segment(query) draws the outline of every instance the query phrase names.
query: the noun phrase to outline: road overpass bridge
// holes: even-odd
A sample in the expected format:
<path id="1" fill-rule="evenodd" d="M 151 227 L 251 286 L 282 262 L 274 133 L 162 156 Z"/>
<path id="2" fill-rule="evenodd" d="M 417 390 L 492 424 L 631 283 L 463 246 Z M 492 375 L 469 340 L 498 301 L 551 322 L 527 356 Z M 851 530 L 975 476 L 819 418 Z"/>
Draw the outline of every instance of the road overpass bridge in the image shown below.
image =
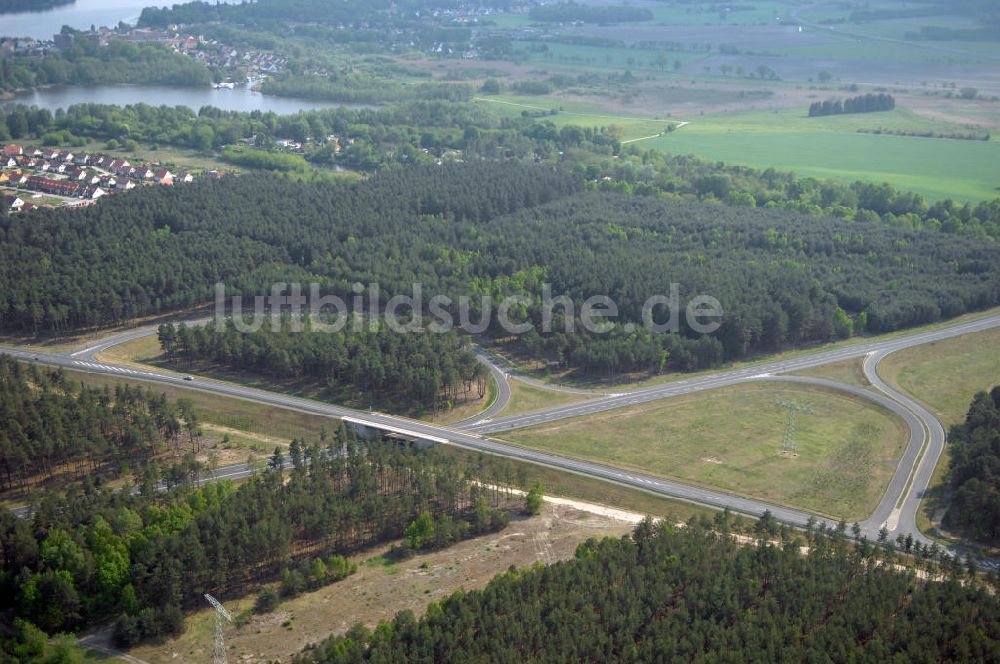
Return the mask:
<path id="1" fill-rule="evenodd" d="M 368 439 L 378 436 L 392 438 L 408 442 L 419 448 L 425 448 L 437 444 L 448 444 L 448 439 L 381 422 L 349 416 L 342 416 L 341 418 L 347 427 L 360 437 Z"/>

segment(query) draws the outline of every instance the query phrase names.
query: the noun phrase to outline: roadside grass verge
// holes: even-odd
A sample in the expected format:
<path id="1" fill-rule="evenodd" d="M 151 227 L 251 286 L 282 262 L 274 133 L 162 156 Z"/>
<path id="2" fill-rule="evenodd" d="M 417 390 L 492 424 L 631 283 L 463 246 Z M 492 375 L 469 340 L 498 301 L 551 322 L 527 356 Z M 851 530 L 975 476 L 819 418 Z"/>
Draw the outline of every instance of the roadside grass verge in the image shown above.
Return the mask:
<path id="1" fill-rule="evenodd" d="M 474 396 L 471 400 L 456 404 L 450 409 L 431 414 L 421 419 L 438 424 L 452 424 L 469 419 L 488 408 L 496 400 L 497 388 L 495 378 L 490 374 L 486 395 L 481 399 Z"/>
<path id="2" fill-rule="evenodd" d="M 246 433 L 245 439 L 268 443 L 270 438 L 279 439 L 286 444 L 294 437 L 318 440 L 323 429 L 332 434 L 340 423 L 337 419 L 210 393 L 194 389 L 147 382 L 134 378 L 120 378 L 115 376 L 68 370 L 64 370 L 70 379 L 92 386 L 101 387 L 106 385 L 113 389 L 115 385 L 124 383 L 147 386 L 157 393 L 164 393 L 171 400 L 187 398 L 193 401 L 199 419 L 202 423 Z"/>
<path id="3" fill-rule="evenodd" d="M 869 387 L 870 383 L 865 376 L 863 370 L 864 358 L 860 357 L 827 364 L 800 371 L 790 372 L 790 375 L 799 375 L 823 378 L 858 387 Z"/>
<path id="4" fill-rule="evenodd" d="M 230 397 L 216 395 L 195 389 L 148 383 L 135 379 L 67 370 L 70 379 L 99 387 L 106 385 L 113 389 L 115 385 L 124 383 L 147 385 L 155 391 L 165 393 L 169 399 L 191 398 L 203 427 L 217 434 L 229 433 L 235 444 L 245 439 L 247 445 L 257 444 L 263 457 L 274 448 L 273 439 L 285 444 L 293 437 L 316 441 L 324 430 L 332 434 L 340 420 Z M 716 512 L 710 508 L 660 497 L 641 491 L 559 470 L 510 460 L 515 477 L 522 477 L 529 486 L 538 480 L 544 487 L 545 493 L 590 501 L 636 512 L 685 520 L 695 516 L 710 516 Z M 449 446 L 437 446 L 436 452 L 452 457 L 461 464 L 477 464 L 480 453 Z"/>
<path id="5" fill-rule="evenodd" d="M 878 504 L 908 439 L 905 424 L 888 412 L 862 399 L 831 390 L 806 386 L 753 384 L 736 386 L 552 423 L 514 432 L 506 436 L 515 443 L 574 457 L 588 459 L 804 509 L 849 521 L 865 519 Z M 797 414 L 793 453 L 782 452 L 787 414 L 778 399 L 799 403 L 812 411 Z"/>
<path id="6" fill-rule="evenodd" d="M 892 386 L 908 393 L 930 408 L 946 427 L 963 421 L 974 394 L 1000 383 L 1000 329 L 993 329 L 903 350 L 886 357 L 879 365 L 879 374 Z"/>
<path id="7" fill-rule="evenodd" d="M 541 388 L 527 383 L 516 378 L 510 378 L 511 400 L 507 407 L 501 412 L 501 416 L 506 416 L 583 401 L 591 397 L 585 395 L 562 392 Z"/>
<path id="8" fill-rule="evenodd" d="M 100 361 L 127 364 L 140 364 L 160 357 L 162 351 L 156 335 L 150 335 L 113 346 L 95 356 Z"/>
<path id="9" fill-rule="evenodd" d="M 711 519 L 718 511 L 712 508 L 684 501 L 667 498 L 643 491 L 565 471 L 514 460 L 508 460 L 516 477 L 520 475 L 528 487 L 538 481 L 543 487 L 544 494 L 577 499 L 652 516 L 669 518 L 673 523 L 701 517 Z M 449 456 L 464 464 L 477 464 L 480 453 L 461 448 L 441 446 L 435 449 L 441 454 Z"/>
<path id="10" fill-rule="evenodd" d="M 277 446 L 286 447 L 293 437 L 318 442 L 324 430 L 332 435 L 339 425 L 339 420 L 191 389 L 143 381 L 134 377 L 121 377 L 64 369 L 64 373 L 71 382 L 84 384 L 98 389 L 106 387 L 113 391 L 117 385 L 126 384 L 151 389 L 155 394 L 163 393 L 172 401 L 187 398 L 193 403 L 201 436 L 197 441 L 198 457 L 202 462 L 211 463 L 214 458 L 218 466 L 247 463 L 249 456 L 258 461 L 269 457 Z M 79 469 L 66 467 L 67 473 L 45 480 L 43 484 L 47 490 L 60 492 L 80 481 Z M 181 454 L 192 450 L 185 434 L 178 446 L 163 450 L 157 458 L 166 463 L 174 463 Z M 0 507 L 13 508 L 22 506 L 32 501 L 18 490 L 5 493 L 0 503 Z M 114 478 L 106 477 L 102 479 L 104 486 L 115 488 L 127 482 L 126 476 Z"/>
<path id="11" fill-rule="evenodd" d="M 187 373 L 185 369 L 164 361 L 159 343 L 155 335 L 129 341 L 111 348 L 99 355 L 97 359 L 133 366 L 152 365 L 182 373 Z M 487 392 L 481 400 L 473 392 L 469 400 L 456 403 L 452 408 L 433 413 L 429 413 L 419 419 L 440 424 L 450 424 L 470 418 L 482 411 L 495 400 L 496 390 L 495 381 L 491 375 Z M 210 367 L 207 375 L 266 389 L 274 384 L 264 382 L 256 377 L 217 370 Z M 316 390 L 304 385 L 289 384 L 289 393 L 310 398 L 321 398 Z M 344 402 L 344 406 L 367 407 L 367 404 Z"/>
<path id="12" fill-rule="evenodd" d="M 374 409 L 443 424 L 457 422 L 473 416 L 487 407 L 494 392 L 489 391 L 480 399 L 473 389 L 467 397 L 461 396 L 451 407 L 434 412 L 423 412 L 400 408 L 400 404 L 388 399 L 372 402 L 360 395 L 346 391 L 335 395 L 316 382 L 291 379 L 282 380 L 272 379 L 250 372 L 241 372 L 209 361 L 177 362 L 164 357 L 155 335 L 126 342 L 99 354 L 98 359 L 133 366 L 152 366 L 158 369 L 184 374 L 195 374 L 209 378 L 320 401 L 360 409 Z M 495 389 L 491 376 L 491 390 Z"/>
<path id="13" fill-rule="evenodd" d="M 948 432 L 949 426 L 963 422 L 973 395 L 1000 383 L 1000 329 L 994 329 L 908 349 L 889 355 L 879 364 L 879 372 L 882 378 L 894 388 L 909 394 L 929 408 Z M 959 543 L 958 539 L 944 534 L 939 530 L 941 518 L 948 505 L 947 474 L 949 453 L 947 445 L 939 460 L 917 515 L 917 524 L 921 531 L 950 543 Z"/>
<path id="14" fill-rule="evenodd" d="M 36 335 L 29 333 L 9 333 L 0 335 L 0 344 L 19 347 L 23 349 L 50 352 L 64 352 L 88 347 L 116 334 L 145 325 L 155 325 L 160 323 L 199 318 L 211 314 L 211 304 L 206 303 L 188 308 L 180 309 L 130 320 L 119 325 L 97 328 L 87 328 L 49 335 Z"/>
<path id="15" fill-rule="evenodd" d="M 539 380 L 575 387 L 600 389 L 610 391 L 625 391 L 662 384 L 704 375 L 757 366 L 770 363 L 804 357 L 821 352 L 879 341 L 884 341 L 913 334 L 935 330 L 1000 314 L 1000 306 L 986 310 L 967 314 L 954 318 L 874 336 L 855 336 L 845 340 L 816 344 L 801 348 L 773 353 L 762 354 L 702 371 L 686 373 L 670 371 L 661 375 L 621 375 L 609 378 L 585 376 L 553 368 L 542 361 L 528 359 L 518 355 L 513 349 L 501 346 L 490 349 L 506 358 L 517 371 Z"/>

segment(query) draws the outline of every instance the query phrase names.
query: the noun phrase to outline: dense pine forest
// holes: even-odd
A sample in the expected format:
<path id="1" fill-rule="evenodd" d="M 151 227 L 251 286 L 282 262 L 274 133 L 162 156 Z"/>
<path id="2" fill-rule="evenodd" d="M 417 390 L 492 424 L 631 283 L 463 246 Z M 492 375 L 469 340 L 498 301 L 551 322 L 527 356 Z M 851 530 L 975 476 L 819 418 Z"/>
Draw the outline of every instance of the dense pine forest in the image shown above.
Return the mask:
<path id="1" fill-rule="evenodd" d="M 45 85 L 146 83 L 150 84 L 208 86 L 213 78 L 208 68 L 192 59 L 156 45 L 137 44 L 114 39 L 103 47 L 84 39 L 75 39 L 71 48 L 37 58 L 0 56 L 0 92 L 23 90 Z"/>
<path id="2" fill-rule="evenodd" d="M 465 85 L 408 85 L 409 94 L 427 97 L 379 110 L 328 109 L 283 116 L 262 112 L 238 113 L 205 106 L 197 112 L 181 107 L 154 107 L 144 104 L 122 107 L 82 103 L 57 114 L 15 105 L 0 112 L 0 140 L 38 138 L 52 144 L 83 144 L 88 139 L 108 140 L 109 149 L 132 146 L 136 141 L 239 154 L 225 148 L 252 138 L 258 150 L 270 151 L 273 161 L 252 160 L 258 167 L 299 170 L 303 166 L 298 154 L 286 164 L 276 142 L 280 138 L 303 142 L 302 158 L 320 170 L 332 164 L 366 172 L 435 162 L 446 150 L 459 150 L 467 160 L 511 160 L 573 165 L 575 177 L 600 190 L 694 200 L 719 201 L 731 206 L 787 209 L 814 216 L 828 216 L 870 222 L 879 221 L 898 228 L 1000 238 L 1000 198 L 976 204 L 958 204 L 951 200 L 928 202 L 922 196 L 890 186 L 859 181 L 850 184 L 799 177 L 771 169 L 761 170 L 644 150 L 636 143 L 621 145 L 621 127 L 583 128 L 570 125 L 559 127 L 551 120 L 536 117 L 498 118 L 480 104 L 445 99 L 469 94 Z M 338 90 L 348 84 L 337 81 Z M 338 142 L 327 140 L 334 133 Z"/>
<path id="3" fill-rule="evenodd" d="M 526 168 L 517 164 L 483 164 L 467 167 L 409 169 L 387 172 L 359 185 L 297 182 L 266 176 L 205 181 L 183 187 L 148 189 L 67 216 L 58 211 L 0 218 L 0 298 L 0 329 L 54 330 L 113 323 L 149 313 L 211 301 L 214 282 L 223 282 L 252 294 L 268 292 L 272 281 L 324 281 L 336 292 L 350 299 L 352 282 L 380 282 L 388 292 L 406 292 L 413 281 L 426 280 L 428 287 L 465 282 L 471 257 L 460 248 L 460 236 L 473 236 L 495 216 L 550 201 L 581 188 L 569 175 L 550 168 Z"/>
<path id="4" fill-rule="evenodd" d="M 990 393 L 980 392 L 975 396 L 963 423 L 952 427 L 948 435 L 949 477 L 951 500 L 945 518 L 946 525 L 956 528 L 981 541 L 995 543 L 1000 537 L 1000 387 L 994 387 Z"/>
<path id="5" fill-rule="evenodd" d="M 395 409 L 431 411 L 470 397 L 482 398 L 487 391 L 488 371 L 476 359 L 465 340 L 452 331 L 446 334 L 412 333 L 391 330 L 383 326 L 373 330 L 363 323 L 358 331 L 352 321 L 336 333 L 313 330 L 310 321 L 297 325 L 286 318 L 276 326 L 268 319 L 257 332 L 239 332 L 231 320 L 202 327 L 164 325 L 159 328 L 159 341 L 169 360 L 208 360 L 224 367 L 282 379 L 292 378 L 325 387 L 330 397 L 336 401 L 354 400 L 362 393 L 369 403 L 392 403 Z"/>
<path id="6" fill-rule="evenodd" d="M 24 365 L 0 354 L 0 486 L 5 490 L 28 489 L 28 481 L 114 477 L 124 468 L 141 465 L 166 449 L 176 449 L 191 430 L 186 424 L 197 424 L 189 401 L 171 403 L 161 394 L 127 385 L 98 389 L 72 384 L 62 372 L 41 370 L 35 365 Z"/>
<path id="7" fill-rule="evenodd" d="M 0 329 L 40 332 L 117 323 L 139 316 L 210 301 L 216 281 L 247 296 L 268 293 L 272 282 L 312 282 L 351 303 L 353 283 L 378 284 L 384 296 L 412 294 L 412 283 L 420 282 L 426 295 L 470 296 L 474 322 L 481 322 L 481 298 L 521 295 L 530 300 L 522 315 L 540 328 L 542 285 L 550 282 L 553 296 L 565 294 L 580 302 L 594 294 L 610 295 L 619 308 L 618 325 L 608 334 L 564 333 L 558 325 L 542 339 L 529 334 L 519 340 L 529 348 L 549 352 L 568 365 L 593 373 L 663 369 L 665 349 L 677 368 L 700 368 L 745 355 L 865 332 L 880 333 L 935 321 L 997 304 L 1000 293 L 1000 245 L 964 235 L 910 231 L 883 224 L 812 217 L 781 209 L 755 209 L 581 189 L 585 186 L 570 170 L 505 162 L 389 170 L 360 183 L 295 182 L 275 177 L 253 176 L 133 192 L 85 210 L 44 212 L 0 218 Z M 714 295 L 726 311 L 720 329 L 705 341 L 683 326 L 677 335 L 648 336 L 643 329 L 629 333 L 622 323 L 640 320 L 646 297 L 670 294 L 670 284 L 678 283 L 682 308 L 696 293 Z M 487 333 L 502 333 L 495 315 L 487 320 Z"/>
<path id="8" fill-rule="evenodd" d="M 787 212 L 680 203 L 604 192 L 567 196 L 581 187 L 569 173 L 549 168 L 495 163 L 394 171 L 354 185 L 300 184 L 274 178 L 245 178 L 199 183 L 172 191 L 143 191 L 73 214 L 61 212 L 4 218 L 3 328 L 41 331 L 118 322 L 136 316 L 209 300 L 216 280 L 249 294 L 268 292 L 270 281 L 318 281 L 349 302 L 351 282 L 379 283 L 386 294 L 409 294 L 412 282 L 422 282 L 425 290 L 453 295 L 525 295 L 538 301 L 541 282 L 552 282 L 553 292 L 583 299 L 595 293 L 613 296 L 624 320 L 637 321 L 646 296 L 669 292 L 670 282 L 680 282 L 683 296 L 709 292 L 722 302 L 727 314 L 717 337 L 724 357 L 849 334 L 851 326 L 881 332 L 932 321 L 997 303 L 998 246 L 963 237 L 906 232 L 878 225 L 812 219 Z"/>
<path id="9" fill-rule="evenodd" d="M 1000 602 L 981 586 L 954 581 L 919 582 L 911 572 L 896 571 L 880 563 L 887 554 L 862 542 L 854 547 L 839 532 L 813 538 L 811 553 L 802 556 L 797 543 L 770 544 L 765 529 L 757 545 L 739 545 L 723 531 L 693 522 L 685 529 L 647 521 L 638 527 L 632 537 L 586 541 L 570 561 L 500 574 L 482 591 L 457 592 L 443 601 L 430 604 L 421 619 L 406 611 L 371 631 L 360 625 L 305 652 L 294 661 L 298 664 L 420 661 L 563 662 L 600 661 L 630 662 L 681 661 L 800 662 L 814 661 L 897 662 L 943 662 L 996 661 L 1000 655 Z"/>
<path id="10" fill-rule="evenodd" d="M 444 546 L 470 535 L 495 531 L 507 524 L 508 514 L 497 509 L 520 509 L 524 501 L 507 490 L 515 478 L 503 463 L 490 461 L 465 469 L 431 451 L 415 452 L 392 443 L 358 442 L 344 426 L 326 442 L 293 441 L 286 455 L 278 447 L 265 470 L 238 487 L 226 481 L 197 487 L 196 473 L 175 483 L 158 481 L 161 475 L 152 465 L 137 473 L 135 490 L 99 489 L 90 484 L 61 496 L 51 494 L 39 499 L 30 518 L 19 519 L 5 509 L 0 517 L 0 610 L 10 610 L 47 632 L 72 630 L 117 617 L 114 634 L 123 646 L 144 638 L 179 633 L 184 610 L 200 601 L 204 591 L 224 596 L 281 577 L 283 593 L 289 595 L 342 578 L 351 571 L 341 554 L 406 535 L 413 549 Z M 18 423 L 3 421 L 4 434 Z"/>

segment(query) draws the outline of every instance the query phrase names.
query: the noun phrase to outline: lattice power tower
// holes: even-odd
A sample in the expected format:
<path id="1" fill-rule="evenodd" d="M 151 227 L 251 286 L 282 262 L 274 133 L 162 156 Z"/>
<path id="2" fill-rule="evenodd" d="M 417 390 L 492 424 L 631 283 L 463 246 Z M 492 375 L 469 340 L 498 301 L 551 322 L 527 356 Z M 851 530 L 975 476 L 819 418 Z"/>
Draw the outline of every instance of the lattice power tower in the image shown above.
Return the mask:
<path id="1" fill-rule="evenodd" d="M 801 412 L 808 413 L 813 413 L 812 409 L 808 406 L 799 404 L 793 401 L 788 401 L 780 399 L 776 400 L 777 405 L 787 410 L 786 423 L 782 445 L 782 452 L 788 454 L 795 453 L 796 419 L 797 413 Z"/>
<path id="2" fill-rule="evenodd" d="M 223 618 L 231 624 L 233 621 L 232 617 L 222 604 L 210 594 L 205 593 L 204 598 L 216 609 L 215 622 L 215 627 L 214 664 L 226 664 L 227 659 L 223 633 Z"/>

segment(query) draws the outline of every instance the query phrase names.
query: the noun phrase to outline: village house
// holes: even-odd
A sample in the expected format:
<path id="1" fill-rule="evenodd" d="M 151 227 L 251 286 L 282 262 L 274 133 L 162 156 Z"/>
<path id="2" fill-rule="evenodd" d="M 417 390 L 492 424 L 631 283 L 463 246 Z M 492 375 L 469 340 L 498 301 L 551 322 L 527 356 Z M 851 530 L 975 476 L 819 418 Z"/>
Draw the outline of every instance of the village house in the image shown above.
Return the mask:
<path id="1" fill-rule="evenodd" d="M 87 178 L 87 170 L 77 167 L 67 169 L 68 180 L 82 182 Z"/>
<path id="2" fill-rule="evenodd" d="M 174 181 L 174 175 L 168 170 L 164 168 L 160 168 L 155 171 L 153 176 L 156 182 L 161 185 L 172 185 Z"/>
<path id="3" fill-rule="evenodd" d="M 16 195 L 4 195 L 5 208 L 12 212 L 17 212 L 21 210 L 25 204 L 25 201 Z"/>
<path id="4" fill-rule="evenodd" d="M 131 165 L 127 160 L 117 159 L 112 159 L 108 165 L 108 170 L 120 175 L 128 176 L 131 170 Z"/>
<path id="5" fill-rule="evenodd" d="M 32 148 L 25 149 L 12 144 L 3 147 L 0 156 L 0 184 L 81 200 L 62 202 L 63 206 L 75 206 L 91 204 L 104 195 L 130 190 L 139 185 L 168 185 L 193 182 L 196 177 L 190 172 L 173 173 L 168 168 L 153 164 L 131 164 L 126 160 L 100 154 L 74 153 L 68 151 Z M 213 170 L 202 173 L 206 177 L 218 178 L 225 176 L 223 172 Z M 23 200 L 22 210 L 53 206 L 35 205 Z"/>
<path id="6" fill-rule="evenodd" d="M 80 189 L 80 185 L 63 180 L 57 180 L 38 175 L 30 176 L 25 186 L 29 189 L 62 196 L 75 196 Z"/>
<path id="7" fill-rule="evenodd" d="M 130 176 L 137 179 L 150 179 L 154 178 L 154 171 L 149 167 L 145 165 L 139 165 L 130 170 Z"/>

